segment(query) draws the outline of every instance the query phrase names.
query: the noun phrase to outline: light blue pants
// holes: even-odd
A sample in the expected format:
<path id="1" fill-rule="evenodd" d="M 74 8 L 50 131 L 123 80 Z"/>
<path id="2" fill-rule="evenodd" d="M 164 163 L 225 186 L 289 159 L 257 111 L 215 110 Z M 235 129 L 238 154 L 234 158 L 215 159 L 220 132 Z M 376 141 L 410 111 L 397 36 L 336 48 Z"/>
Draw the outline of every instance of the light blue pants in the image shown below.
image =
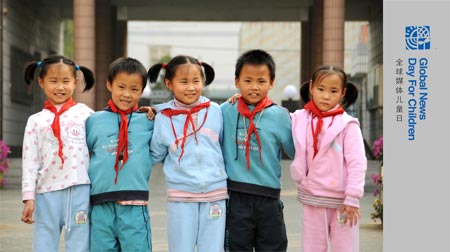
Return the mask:
<path id="1" fill-rule="evenodd" d="M 89 251 L 89 221 L 88 217 L 89 205 L 89 195 L 90 185 L 78 185 L 61 190 L 39 194 L 36 194 L 35 203 L 35 211 L 34 238 L 33 251 L 38 252 L 56 252 L 58 250 L 62 228 L 65 227 L 65 250 L 72 252 L 84 252 Z"/>
<path id="2" fill-rule="evenodd" d="M 224 241 L 226 217 L 226 211 L 225 200 L 221 200 L 214 202 L 197 203 L 175 202 L 167 202 L 167 208 L 168 242 L 169 252 L 222 252 L 224 249 Z"/>
<path id="3" fill-rule="evenodd" d="M 144 252 L 152 251 L 151 238 L 150 218 L 147 206 L 120 205 L 115 202 L 107 202 L 93 206 L 91 216 L 91 252 L 119 251 L 124 252 Z"/>

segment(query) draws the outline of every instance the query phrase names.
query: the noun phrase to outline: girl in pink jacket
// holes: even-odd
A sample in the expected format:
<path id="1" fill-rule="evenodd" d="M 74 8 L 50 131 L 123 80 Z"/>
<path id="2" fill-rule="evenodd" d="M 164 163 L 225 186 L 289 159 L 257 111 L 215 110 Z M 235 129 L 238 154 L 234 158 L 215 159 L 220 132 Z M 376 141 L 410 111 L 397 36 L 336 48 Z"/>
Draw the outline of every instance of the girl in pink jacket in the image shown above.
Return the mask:
<path id="1" fill-rule="evenodd" d="M 311 80 L 303 84 L 301 91 L 301 95 L 306 104 L 303 109 L 295 111 L 292 115 L 292 130 L 296 152 L 291 167 L 291 175 L 297 185 L 298 193 L 298 199 L 303 205 L 303 219 L 302 252 L 323 252 L 328 251 L 328 246 L 332 246 L 332 251 L 350 252 L 359 251 L 359 234 L 358 221 L 360 217 L 359 202 L 363 195 L 367 162 L 359 121 L 346 113 L 343 109 L 354 103 L 358 96 L 358 91 L 355 85 L 348 83 L 345 72 L 334 66 L 320 66 L 313 74 Z"/>

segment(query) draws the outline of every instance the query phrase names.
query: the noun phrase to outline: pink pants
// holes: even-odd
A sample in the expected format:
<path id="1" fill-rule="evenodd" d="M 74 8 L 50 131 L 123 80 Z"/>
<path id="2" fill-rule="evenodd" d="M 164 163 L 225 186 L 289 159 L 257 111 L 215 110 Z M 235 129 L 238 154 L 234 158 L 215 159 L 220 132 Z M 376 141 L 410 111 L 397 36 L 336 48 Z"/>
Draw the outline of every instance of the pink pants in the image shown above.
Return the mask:
<path id="1" fill-rule="evenodd" d="M 345 224 L 338 223 L 337 219 L 338 209 L 318 207 L 307 205 L 303 205 L 303 217 L 302 252 L 325 252 L 329 251 L 329 246 L 331 247 L 331 251 L 336 252 L 359 252 L 359 223 L 355 226 L 351 227 L 348 222 Z"/>

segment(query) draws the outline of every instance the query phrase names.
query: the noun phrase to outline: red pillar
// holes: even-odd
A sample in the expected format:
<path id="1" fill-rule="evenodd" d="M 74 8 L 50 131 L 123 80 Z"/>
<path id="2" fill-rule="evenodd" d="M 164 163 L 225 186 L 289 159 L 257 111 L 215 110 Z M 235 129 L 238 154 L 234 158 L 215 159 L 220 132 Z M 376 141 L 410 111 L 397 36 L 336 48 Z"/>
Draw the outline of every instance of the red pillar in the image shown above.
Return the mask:
<path id="1" fill-rule="evenodd" d="M 95 1 L 89 0 L 73 0 L 74 18 L 74 59 L 76 64 L 84 66 L 95 72 Z M 84 84 L 78 85 L 74 93 L 74 99 L 78 102 L 83 103 L 95 110 L 95 88 L 94 88 L 87 92 L 81 92 L 85 88 Z M 80 73 L 79 78 L 83 78 Z"/>

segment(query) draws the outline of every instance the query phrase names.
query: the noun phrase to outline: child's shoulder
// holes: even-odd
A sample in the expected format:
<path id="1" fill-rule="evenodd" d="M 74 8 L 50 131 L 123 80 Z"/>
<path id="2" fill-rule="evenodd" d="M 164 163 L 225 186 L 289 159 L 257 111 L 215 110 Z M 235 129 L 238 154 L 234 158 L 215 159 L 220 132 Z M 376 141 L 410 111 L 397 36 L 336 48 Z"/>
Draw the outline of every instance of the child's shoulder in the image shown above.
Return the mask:
<path id="1" fill-rule="evenodd" d="M 229 103 L 231 102 L 226 101 L 222 103 L 219 106 L 222 111 L 232 110 L 236 110 L 237 112 L 237 102 L 234 104 Z"/>
<path id="2" fill-rule="evenodd" d="M 88 123 L 90 121 L 94 121 L 101 120 L 105 118 L 109 117 L 113 114 L 109 112 L 104 110 L 100 110 L 102 111 L 96 111 L 91 114 L 87 119 Z"/>
<path id="3" fill-rule="evenodd" d="M 74 107 L 78 109 L 76 110 L 78 110 L 89 113 L 89 114 L 93 114 L 95 111 L 91 108 L 85 104 L 83 103 L 77 103 Z"/>
<path id="4" fill-rule="evenodd" d="M 265 108 L 263 112 L 274 116 L 282 116 L 289 115 L 289 111 L 286 108 L 274 103 L 270 106 Z"/>

